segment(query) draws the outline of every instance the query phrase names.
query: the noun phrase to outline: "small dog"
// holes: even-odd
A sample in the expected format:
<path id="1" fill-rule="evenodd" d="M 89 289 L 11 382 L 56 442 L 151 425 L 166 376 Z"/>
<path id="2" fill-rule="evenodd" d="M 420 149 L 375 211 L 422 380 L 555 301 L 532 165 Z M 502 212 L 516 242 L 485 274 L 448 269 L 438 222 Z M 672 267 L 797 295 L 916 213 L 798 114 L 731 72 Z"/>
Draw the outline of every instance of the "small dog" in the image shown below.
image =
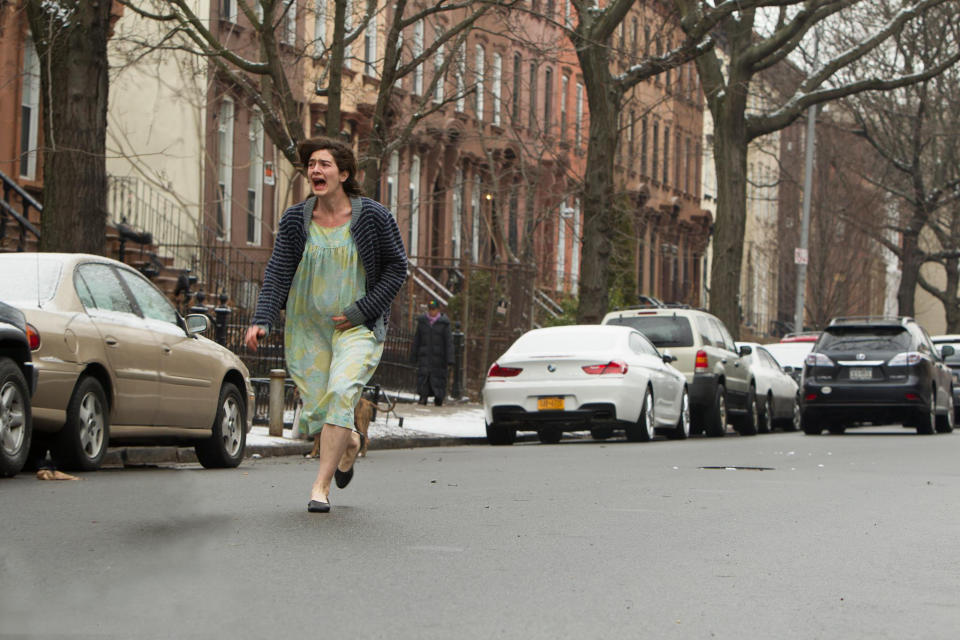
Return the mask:
<path id="1" fill-rule="evenodd" d="M 366 457 L 369 439 L 368 435 L 370 422 L 376 419 L 376 413 L 378 409 L 378 404 L 375 400 L 371 400 L 361 395 L 354 410 L 354 424 L 356 428 L 362 435 L 361 449 L 357 457 Z M 313 448 L 308 457 L 315 458 L 319 456 L 320 446 L 320 433 L 314 436 L 314 443 Z M 395 401 L 389 404 L 385 411 L 391 411 L 395 405 Z M 374 390 L 376 394 L 375 398 L 379 399 L 379 387 Z"/>

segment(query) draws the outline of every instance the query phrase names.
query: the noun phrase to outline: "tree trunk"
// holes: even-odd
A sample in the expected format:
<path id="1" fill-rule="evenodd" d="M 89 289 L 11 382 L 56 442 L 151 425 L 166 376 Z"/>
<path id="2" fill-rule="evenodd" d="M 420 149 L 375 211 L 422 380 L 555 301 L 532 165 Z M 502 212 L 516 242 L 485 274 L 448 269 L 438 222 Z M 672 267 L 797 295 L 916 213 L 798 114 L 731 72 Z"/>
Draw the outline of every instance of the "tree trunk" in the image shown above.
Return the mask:
<path id="1" fill-rule="evenodd" d="M 915 294 L 919 279 L 919 272 L 923 262 L 923 253 L 919 246 L 919 234 L 908 230 L 903 233 L 901 260 L 901 276 L 897 294 L 898 308 L 898 313 L 903 316 L 915 316 Z"/>
<path id="2" fill-rule="evenodd" d="M 578 55 L 586 84 L 589 109 L 589 138 L 582 199 L 583 224 L 581 252 L 579 299 L 577 322 L 583 324 L 599 324 L 608 309 L 609 301 L 608 280 L 615 187 L 614 180 L 614 162 L 618 134 L 617 117 L 621 97 L 611 85 L 609 78 L 609 62 L 604 47 L 578 47 Z"/>
<path id="3" fill-rule="evenodd" d="M 742 109 L 728 108 L 721 109 L 715 114 L 714 151 L 718 190 L 716 217 L 714 222 L 713 253 L 711 270 L 709 307 L 711 312 L 723 321 L 735 338 L 739 338 L 740 320 L 740 287 L 746 217 L 747 138 Z"/>
<path id="4" fill-rule="evenodd" d="M 107 42 L 109 35 L 111 1 L 97 0 L 58 4 L 31 0 L 25 4 L 40 62 L 43 105 L 42 109 L 44 137 L 43 160 L 44 179 L 41 251 L 69 251 L 103 254 L 105 250 L 107 189 L 105 151 L 108 86 Z"/>

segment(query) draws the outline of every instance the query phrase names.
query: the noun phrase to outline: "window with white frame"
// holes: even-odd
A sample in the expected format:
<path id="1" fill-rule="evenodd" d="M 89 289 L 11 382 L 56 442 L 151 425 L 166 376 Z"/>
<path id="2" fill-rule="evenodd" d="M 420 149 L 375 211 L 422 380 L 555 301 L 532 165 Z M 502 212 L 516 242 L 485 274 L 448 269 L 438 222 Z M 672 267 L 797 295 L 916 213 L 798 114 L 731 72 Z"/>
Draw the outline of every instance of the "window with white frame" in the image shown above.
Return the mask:
<path id="1" fill-rule="evenodd" d="M 395 217 L 397 216 L 398 200 L 399 174 L 399 152 L 393 151 L 389 158 L 387 177 L 387 200 L 388 206 Z"/>
<path id="2" fill-rule="evenodd" d="M 546 67 L 544 77 L 544 96 L 543 129 L 548 134 L 551 126 L 553 103 L 553 71 L 551 67 Z"/>
<path id="3" fill-rule="evenodd" d="M 261 230 L 263 193 L 263 147 L 264 143 L 263 118 L 261 111 L 255 107 L 251 113 L 249 134 L 250 148 L 250 161 L 247 197 L 247 220 L 246 239 L 249 244 L 260 245 L 262 236 Z"/>
<path id="4" fill-rule="evenodd" d="M 456 112 L 463 112 L 465 107 L 465 93 L 466 89 L 465 82 L 465 48 L 462 44 L 457 53 L 456 66 L 456 89 L 457 93 L 456 108 Z"/>
<path id="5" fill-rule="evenodd" d="M 502 84 L 502 56 L 498 53 L 494 53 L 492 61 L 492 74 L 491 82 L 493 118 L 492 119 L 494 125 L 501 125 L 501 106 Z"/>
<path id="6" fill-rule="evenodd" d="M 326 46 L 327 8 L 327 0 L 315 0 L 314 17 L 314 30 L 313 53 L 314 57 L 319 57 L 324 53 Z"/>
<path id="7" fill-rule="evenodd" d="M 419 154 L 415 154 L 412 158 L 410 170 L 409 195 L 410 199 L 410 235 L 408 243 L 408 253 L 412 256 L 418 255 L 419 245 L 420 188 L 421 158 Z"/>
<path id="8" fill-rule="evenodd" d="M 376 77 L 377 50 L 377 28 L 376 15 L 371 16 L 364 34 L 364 62 L 365 60 L 364 71 L 365 75 L 372 77 Z"/>
<path id="9" fill-rule="evenodd" d="M 567 117 L 567 100 L 569 80 L 569 76 L 565 74 L 561 76 L 560 107 L 560 137 L 561 141 L 566 141 Z"/>
<path id="10" fill-rule="evenodd" d="M 479 120 L 483 120 L 484 114 L 485 68 L 484 69 L 485 59 L 485 52 L 483 46 L 478 44 L 475 48 L 475 77 L 476 83 L 474 97 L 475 95 L 475 108 L 476 116 Z"/>
<path id="11" fill-rule="evenodd" d="M 536 126 L 537 115 L 536 111 L 538 103 L 538 68 L 536 62 L 531 62 L 529 66 L 529 83 L 528 81 L 529 93 L 528 126 L 532 132 Z"/>
<path id="12" fill-rule="evenodd" d="M 575 136 L 575 144 L 578 148 L 582 145 L 583 123 L 583 91 L 584 89 L 583 84 L 578 82 L 576 85 L 576 89 Z"/>
<path id="13" fill-rule="evenodd" d="M 31 180 L 36 178 L 39 112 L 40 104 L 40 67 L 39 60 L 32 37 L 28 34 L 24 43 L 24 55 L 22 85 L 20 147 L 20 163 L 19 172 L 20 176 Z"/>
<path id="14" fill-rule="evenodd" d="M 234 101 L 226 96 L 221 103 L 218 118 L 218 183 L 216 225 L 217 234 L 219 239 L 230 238 L 231 220 L 233 155 L 234 135 Z"/>
<path id="15" fill-rule="evenodd" d="M 414 26 L 413 53 L 414 59 L 422 55 L 424 48 L 424 23 L 422 19 L 416 22 Z M 423 63 L 418 63 L 414 71 L 413 86 L 413 92 L 417 95 L 422 95 L 423 91 Z"/>
<path id="16" fill-rule="evenodd" d="M 437 49 L 434 55 L 434 75 L 436 79 L 433 97 L 434 102 L 439 103 L 443 101 L 444 97 L 444 78 L 436 76 L 440 76 L 444 62 L 444 46 L 441 44 Z M 440 27 L 436 27 L 436 38 L 439 39 L 442 35 Z"/>
<path id="17" fill-rule="evenodd" d="M 283 7 L 285 12 L 283 20 L 284 29 L 282 38 L 284 43 L 293 46 L 296 44 L 296 29 L 297 9 L 296 0 L 284 0 Z"/>
<path id="18" fill-rule="evenodd" d="M 222 20 L 226 20 L 235 23 L 237 22 L 237 0 L 221 0 L 220 9 L 221 7 L 220 17 Z"/>
<path id="19" fill-rule="evenodd" d="M 557 227 L 556 262 L 556 285 L 558 290 L 565 291 L 566 247 L 566 234 L 568 221 L 571 209 L 568 206 L 567 198 L 561 202 L 561 207 Z"/>
<path id="20" fill-rule="evenodd" d="M 404 39 L 402 31 L 398 33 L 396 48 L 397 55 L 396 66 L 398 69 L 403 63 L 403 49 Z M 402 89 L 403 83 L 403 76 L 398 76 L 394 84 L 395 88 Z"/>
<path id="21" fill-rule="evenodd" d="M 455 174 L 454 188 L 453 193 L 452 232 L 452 255 L 455 265 L 459 265 L 461 254 L 461 245 L 463 206 L 464 179 L 462 167 L 458 167 Z"/>
<path id="22" fill-rule="evenodd" d="M 345 9 L 344 30 L 345 33 L 349 33 L 353 27 L 353 13 L 354 5 L 353 0 L 347 0 Z M 352 45 L 347 43 L 344 47 L 343 65 L 345 69 L 352 70 Z"/>
<path id="23" fill-rule="evenodd" d="M 473 181 L 471 193 L 471 256 L 474 263 L 479 262 L 479 247 L 481 222 L 480 220 L 481 214 L 480 210 L 481 196 L 481 178 L 476 172 L 473 177 Z"/>
<path id="24" fill-rule="evenodd" d="M 580 230 L 581 222 L 581 205 L 579 199 L 575 199 L 574 203 L 572 220 L 573 224 L 571 243 L 570 272 L 571 292 L 574 296 L 578 294 L 580 256 L 581 246 Z"/>

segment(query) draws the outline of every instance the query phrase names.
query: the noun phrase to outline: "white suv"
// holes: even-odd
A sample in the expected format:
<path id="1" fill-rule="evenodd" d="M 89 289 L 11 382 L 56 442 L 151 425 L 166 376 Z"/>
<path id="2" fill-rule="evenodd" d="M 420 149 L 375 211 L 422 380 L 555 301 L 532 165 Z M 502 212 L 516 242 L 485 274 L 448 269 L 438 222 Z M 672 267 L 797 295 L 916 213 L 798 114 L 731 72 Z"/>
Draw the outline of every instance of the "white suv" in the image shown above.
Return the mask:
<path id="1" fill-rule="evenodd" d="M 641 332 L 662 352 L 668 352 L 677 359 L 671 364 L 684 374 L 687 380 L 692 412 L 693 429 L 714 437 L 724 435 L 728 420 L 741 435 L 754 435 L 758 428 L 758 416 L 755 386 L 748 367 L 740 356 L 750 354 L 751 348 L 747 345 L 738 350 L 730 333 L 719 319 L 704 311 L 686 308 L 642 306 L 612 311 L 603 317 L 602 324 L 616 324 L 629 326 Z"/>

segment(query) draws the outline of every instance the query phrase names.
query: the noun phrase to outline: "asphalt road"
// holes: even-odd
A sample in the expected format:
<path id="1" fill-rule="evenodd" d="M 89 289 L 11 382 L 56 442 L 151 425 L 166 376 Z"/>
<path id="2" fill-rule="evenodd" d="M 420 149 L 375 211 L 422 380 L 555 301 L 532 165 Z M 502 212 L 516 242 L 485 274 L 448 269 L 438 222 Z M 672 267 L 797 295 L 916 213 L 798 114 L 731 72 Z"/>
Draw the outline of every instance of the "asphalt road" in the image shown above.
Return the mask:
<path id="1" fill-rule="evenodd" d="M 291 457 L 248 461 L 237 470 L 207 471 L 192 466 L 99 471 L 72 483 L 41 482 L 26 473 L 0 484 L 0 637 L 469 638 L 957 638 L 960 622 L 956 543 L 960 538 L 960 434 L 918 436 L 911 430 L 894 427 L 852 430 L 842 436 L 805 436 L 799 433 L 633 444 L 618 440 L 375 451 L 359 463 L 353 485 L 332 495 L 333 511 L 323 516 L 304 510 L 316 463 Z"/>

